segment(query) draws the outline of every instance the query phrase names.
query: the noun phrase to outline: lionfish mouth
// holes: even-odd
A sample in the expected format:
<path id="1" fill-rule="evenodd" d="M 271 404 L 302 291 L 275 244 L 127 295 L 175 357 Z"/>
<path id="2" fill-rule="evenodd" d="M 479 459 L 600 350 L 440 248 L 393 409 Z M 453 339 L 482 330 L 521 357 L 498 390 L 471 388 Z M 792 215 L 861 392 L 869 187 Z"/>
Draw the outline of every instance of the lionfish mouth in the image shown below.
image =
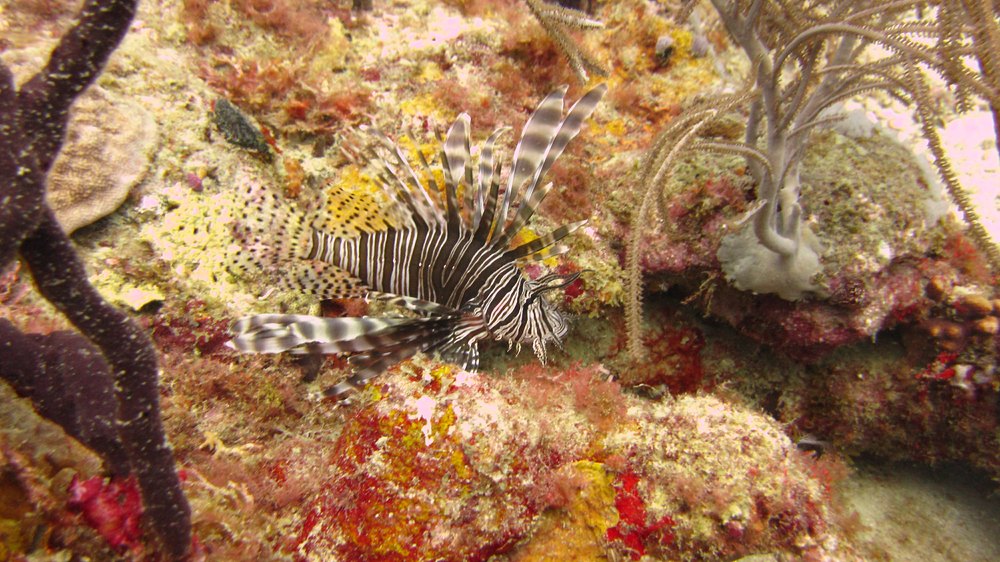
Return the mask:
<path id="1" fill-rule="evenodd" d="M 500 339 L 512 345 L 529 342 L 544 362 L 546 341 L 560 345 L 567 324 L 542 294 L 566 287 L 583 273 L 549 274 L 531 282 L 524 273 L 522 265 L 562 254 L 568 249 L 559 242 L 587 221 L 569 223 L 527 243 L 513 244 L 553 185 L 540 182 L 592 113 L 608 88 L 602 84 L 587 92 L 564 114 L 565 86 L 554 91 L 542 100 L 523 128 L 506 175 L 495 146 L 504 129 L 497 129 L 481 144 L 474 163 L 470 140 L 471 118 L 460 114 L 448 131 L 434 160 L 418 150 L 416 166 L 398 145 L 375 127 L 361 129 L 370 142 L 358 155 L 359 164 L 375 167 L 374 178 L 387 204 L 361 190 L 339 187 L 330 189 L 320 202 L 299 209 L 256 186 L 248 188 L 248 209 L 236 234 L 243 247 L 231 264 L 236 273 L 263 270 L 278 273 L 277 286 L 313 294 L 318 299 L 358 297 L 383 300 L 416 314 L 408 316 L 326 318 L 302 315 L 268 314 L 244 317 L 234 324 L 230 348 L 253 353 L 347 353 L 355 373 L 327 391 L 330 396 L 346 397 L 388 368 L 418 353 L 428 353 L 469 370 L 478 369 L 480 339 Z"/>

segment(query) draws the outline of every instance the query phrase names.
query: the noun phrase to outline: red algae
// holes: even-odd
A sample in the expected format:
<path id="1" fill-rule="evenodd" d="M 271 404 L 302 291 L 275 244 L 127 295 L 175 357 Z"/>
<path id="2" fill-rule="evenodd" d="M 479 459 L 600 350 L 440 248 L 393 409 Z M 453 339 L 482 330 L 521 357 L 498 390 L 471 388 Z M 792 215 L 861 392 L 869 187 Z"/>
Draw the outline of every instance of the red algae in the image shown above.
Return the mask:
<path id="1" fill-rule="evenodd" d="M 689 394 L 704 389 L 710 385 L 703 367 L 701 355 L 706 342 L 701 328 L 681 311 L 671 306 L 664 306 L 652 312 L 647 330 L 643 334 L 643 343 L 648 355 L 645 360 L 636 362 L 628 358 L 625 351 L 625 334 L 620 331 L 615 350 L 616 356 L 614 363 L 619 366 L 621 383 L 626 386 L 639 386 L 656 387 L 673 395 Z"/>
<path id="2" fill-rule="evenodd" d="M 131 551 L 136 554 L 142 551 L 140 520 L 142 513 L 142 506 L 139 489 L 134 477 L 107 481 L 100 477 L 95 477 L 85 480 L 74 477 L 70 484 L 67 506 L 71 511 L 79 511 L 88 525 L 95 529 L 111 546 L 120 552 Z"/>
<path id="3" fill-rule="evenodd" d="M 637 560 L 646 554 L 646 542 L 653 541 L 662 547 L 670 546 L 675 537 L 669 530 L 675 524 L 668 514 L 649 524 L 645 503 L 638 491 L 639 475 L 627 472 L 619 475 L 619 483 L 615 500 L 615 507 L 619 515 L 619 522 L 615 527 L 608 529 L 606 535 L 609 542 L 621 542 L 633 560 Z"/>

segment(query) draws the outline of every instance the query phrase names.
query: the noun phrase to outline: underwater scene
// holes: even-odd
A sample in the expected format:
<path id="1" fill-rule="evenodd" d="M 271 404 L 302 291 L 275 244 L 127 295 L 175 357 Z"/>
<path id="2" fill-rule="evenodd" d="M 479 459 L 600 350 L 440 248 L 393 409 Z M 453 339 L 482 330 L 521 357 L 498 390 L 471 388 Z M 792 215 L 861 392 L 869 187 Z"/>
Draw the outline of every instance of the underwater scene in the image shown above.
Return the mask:
<path id="1" fill-rule="evenodd" d="M 0 561 L 539 561 L 1000 561 L 1000 162 L 1000 6 L 985 0 L 862 2 L 842 0 L 0 0 Z"/>

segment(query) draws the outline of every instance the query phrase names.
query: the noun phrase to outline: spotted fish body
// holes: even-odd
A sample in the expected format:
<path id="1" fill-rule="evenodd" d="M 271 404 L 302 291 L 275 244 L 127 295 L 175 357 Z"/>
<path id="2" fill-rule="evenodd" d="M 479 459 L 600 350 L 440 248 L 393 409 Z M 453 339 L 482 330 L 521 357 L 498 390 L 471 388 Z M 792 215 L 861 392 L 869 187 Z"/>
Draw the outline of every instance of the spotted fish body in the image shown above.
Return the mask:
<path id="1" fill-rule="evenodd" d="M 421 168 L 414 168 L 399 147 L 376 129 L 366 129 L 371 141 L 362 156 L 379 167 L 378 184 L 391 202 L 390 209 L 368 214 L 354 210 L 339 218 L 289 209 L 272 196 L 246 215 L 239 237 L 247 244 L 238 268 L 280 271 L 282 284 L 326 298 L 359 296 L 384 300 L 416 313 L 415 317 L 324 318 L 300 315 L 268 314 L 245 317 L 235 323 L 230 346 L 243 352 L 347 353 L 354 372 L 350 378 L 328 390 L 330 396 L 345 397 L 388 368 L 422 351 L 472 371 L 478 368 L 478 343 L 484 339 L 505 340 L 512 347 L 529 344 L 544 363 L 548 343 L 560 345 L 568 330 L 567 322 L 543 294 L 572 282 L 577 276 L 549 274 L 533 281 L 524 275 L 521 265 L 565 252 L 558 242 L 586 222 L 573 222 L 525 244 L 512 245 L 513 238 L 527 223 L 552 186 L 540 181 L 588 118 L 607 89 L 602 84 L 586 94 L 563 116 L 564 87 L 548 95 L 528 119 L 515 150 L 505 188 L 501 193 L 502 161 L 496 157 L 495 144 L 505 129 L 496 130 L 480 147 L 477 167 L 473 165 L 470 146 L 470 117 L 463 113 L 450 128 L 439 151 L 441 186 L 422 153 Z M 356 195 L 340 194 L 348 210 Z"/>

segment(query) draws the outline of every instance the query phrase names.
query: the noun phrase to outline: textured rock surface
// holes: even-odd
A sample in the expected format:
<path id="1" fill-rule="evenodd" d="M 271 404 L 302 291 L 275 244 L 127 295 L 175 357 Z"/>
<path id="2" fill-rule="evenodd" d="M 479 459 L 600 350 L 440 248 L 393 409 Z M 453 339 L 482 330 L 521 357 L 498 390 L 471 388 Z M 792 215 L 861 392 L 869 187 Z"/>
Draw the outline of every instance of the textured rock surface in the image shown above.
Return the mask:
<path id="1" fill-rule="evenodd" d="M 50 173 L 47 199 L 63 229 L 69 233 L 94 222 L 114 212 L 125 200 L 133 186 L 142 180 L 148 169 L 153 152 L 158 143 L 156 122 L 152 115 L 138 103 L 113 94 L 99 87 L 93 87 L 81 97 L 73 109 L 66 142 Z"/>

